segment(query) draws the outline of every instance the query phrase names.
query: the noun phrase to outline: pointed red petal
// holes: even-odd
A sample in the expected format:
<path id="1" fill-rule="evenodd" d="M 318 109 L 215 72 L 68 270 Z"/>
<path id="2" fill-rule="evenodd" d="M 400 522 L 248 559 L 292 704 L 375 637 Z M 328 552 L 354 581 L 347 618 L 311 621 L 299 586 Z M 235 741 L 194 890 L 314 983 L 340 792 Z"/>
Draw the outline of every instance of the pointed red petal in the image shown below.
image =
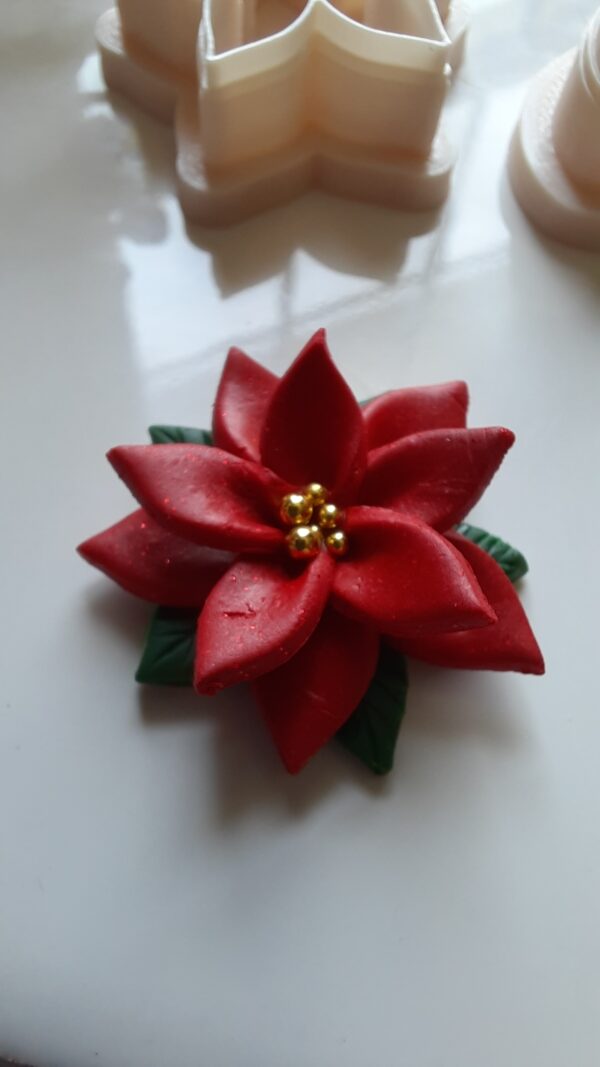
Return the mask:
<path id="1" fill-rule="evenodd" d="M 336 501 L 344 502 L 352 498 L 364 472 L 366 450 L 365 431 L 361 411 L 349 387 L 333 363 L 325 341 L 325 333 L 321 329 L 310 341 L 277 385 L 267 412 L 261 442 L 262 462 L 297 487 L 312 481 L 319 482 L 327 487 Z"/>
<path id="2" fill-rule="evenodd" d="M 198 624 L 195 667 L 195 686 L 199 692 L 210 694 L 235 683 L 249 680 L 278 667 L 297 652 L 313 631 L 321 616 L 328 598 L 335 564 L 325 552 L 306 565 L 296 565 L 289 561 L 250 559 L 238 560 L 215 587 L 207 599 Z"/>
<path id="3" fill-rule="evenodd" d="M 311 637 L 297 654 L 286 664 L 258 679 L 253 686 L 265 721 L 289 773 L 297 773 L 305 764 L 338 730 L 358 706 L 371 681 L 377 665 L 379 641 L 376 631 L 328 610 Z"/>
<path id="4" fill-rule="evenodd" d="M 409 435 L 427 430 L 465 427 L 468 407 L 468 390 L 466 384 L 460 380 L 418 388 L 407 388 L 387 393 L 370 401 L 362 410 L 367 432 L 367 444 L 369 449 L 375 449 Z"/>
<path id="5" fill-rule="evenodd" d="M 278 501 L 287 489 L 274 475 L 258 465 L 245 461 L 213 447 L 183 444 L 166 444 L 161 446 L 123 446 L 112 449 L 107 458 L 139 502 L 160 524 L 181 536 L 197 543 L 234 551 L 271 551 L 283 543 L 283 533 L 272 525 Z"/>
<path id="6" fill-rule="evenodd" d="M 141 509 L 111 527 L 80 545 L 78 551 L 85 560 L 105 573 L 129 592 L 151 602 L 173 607 L 201 607 L 207 595 L 231 564 L 233 558 L 228 554 L 199 546 L 166 531 Z"/>
<path id="7" fill-rule="evenodd" d="M 260 437 L 267 407 L 278 381 L 277 377 L 237 348 L 232 348 L 229 352 L 220 381 L 213 414 L 213 431 L 215 446 L 248 460 L 260 462 Z"/>
<path id="8" fill-rule="evenodd" d="M 513 432 L 502 428 L 432 430 L 410 436 L 369 453 L 367 473 L 361 491 L 361 500 L 365 503 L 389 508 L 425 522 L 443 531 L 460 522 L 478 501 L 514 441 Z"/>
<path id="9" fill-rule="evenodd" d="M 392 642 L 410 656 L 445 667 L 510 671 L 537 674 L 543 674 L 545 669 L 542 655 L 512 583 L 494 560 L 478 546 L 458 535 L 449 535 L 448 539 L 455 545 L 471 566 L 483 591 L 497 614 L 498 621 L 486 629 Z"/>
<path id="10" fill-rule="evenodd" d="M 450 542 L 428 526 L 383 509 L 360 507 L 349 509 L 347 517 L 348 556 L 339 562 L 334 576 L 333 603 L 341 611 L 378 627 L 381 632 L 411 635 L 459 630 L 488 625 L 496 618 L 481 590 L 470 566 Z"/>

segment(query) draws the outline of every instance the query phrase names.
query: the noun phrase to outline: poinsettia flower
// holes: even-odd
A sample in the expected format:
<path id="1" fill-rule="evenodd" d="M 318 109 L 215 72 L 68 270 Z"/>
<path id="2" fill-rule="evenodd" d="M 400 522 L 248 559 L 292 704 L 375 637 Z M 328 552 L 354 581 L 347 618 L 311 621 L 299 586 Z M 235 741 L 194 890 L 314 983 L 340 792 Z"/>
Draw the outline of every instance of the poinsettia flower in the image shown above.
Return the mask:
<path id="1" fill-rule="evenodd" d="M 132 593 L 164 607 L 198 609 L 193 680 L 198 693 L 211 694 L 239 682 L 251 681 L 261 712 L 287 768 L 294 773 L 339 730 L 360 703 L 374 675 L 382 641 L 414 657 L 443 666 L 543 673 L 543 659 L 512 584 L 493 557 L 454 531 L 483 493 L 515 439 L 505 428 L 467 429 L 467 387 L 461 382 L 395 391 L 370 401 L 362 409 L 330 357 L 323 330 L 318 332 L 280 379 L 235 348 L 229 352 L 215 401 L 212 446 L 193 443 L 116 447 L 107 456 L 141 508 L 79 547 L 81 555 Z"/>

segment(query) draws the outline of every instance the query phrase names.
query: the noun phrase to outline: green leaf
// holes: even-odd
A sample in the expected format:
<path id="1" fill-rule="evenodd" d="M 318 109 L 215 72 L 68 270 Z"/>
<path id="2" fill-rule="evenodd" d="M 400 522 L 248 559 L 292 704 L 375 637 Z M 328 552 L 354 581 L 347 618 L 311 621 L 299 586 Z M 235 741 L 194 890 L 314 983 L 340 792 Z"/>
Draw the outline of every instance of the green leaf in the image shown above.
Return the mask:
<path id="1" fill-rule="evenodd" d="M 149 427 L 149 433 L 153 444 L 193 443 L 204 445 L 213 445 L 213 438 L 211 433 L 206 430 L 187 427 L 160 425 L 154 425 Z"/>
<path id="2" fill-rule="evenodd" d="M 458 533 L 467 538 L 488 553 L 499 565 L 513 583 L 517 581 L 525 575 L 529 569 L 526 559 L 519 551 L 492 534 L 482 529 L 467 523 L 462 523 L 456 527 Z"/>
<path id="3" fill-rule="evenodd" d="M 383 775 L 392 769 L 396 742 L 405 711 L 408 687 L 408 678 L 405 658 L 402 654 L 382 644 L 376 673 L 361 703 L 337 734 L 338 740 L 376 774 Z"/>
<path id="4" fill-rule="evenodd" d="M 181 686 L 192 686 L 193 680 L 196 623 L 198 612 L 190 610 L 159 607 L 154 614 L 146 636 L 146 644 L 135 678 L 141 683 Z"/>

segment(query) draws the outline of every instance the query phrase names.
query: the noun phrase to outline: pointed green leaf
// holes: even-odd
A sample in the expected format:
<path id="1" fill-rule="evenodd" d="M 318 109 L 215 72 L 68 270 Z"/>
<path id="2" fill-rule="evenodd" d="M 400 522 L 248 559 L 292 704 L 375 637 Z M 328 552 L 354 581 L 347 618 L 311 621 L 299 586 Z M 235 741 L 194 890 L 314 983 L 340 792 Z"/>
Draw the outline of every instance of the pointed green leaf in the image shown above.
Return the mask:
<path id="1" fill-rule="evenodd" d="M 141 683 L 181 686 L 192 686 L 193 677 L 197 612 L 171 608 L 159 607 L 154 615 L 146 636 L 146 644 L 135 678 Z"/>
<path id="2" fill-rule="evenodd" d="M 213 441 L 212 434 L 206 430 L 187 427 L 160 425 L 154 425 L 149 427 L 149 433 L 153 444 L 193 443 L 204 445 L 213 445 Z"/>
<path id="3" fill-rule="evenodd" d="M 408 685 L 406 661 L 402 654 L 382 644 L 377 670 L 369 687 L 359 706 L 336 735 L 339 741 L 377 775 L 387 774 L 392 768 L 397 737 L 405 713 Z"/>
<path id="4" fill-rule="evenodd" d="M 499 565 L 513 583 L 517 581 L 525 575 L 529 569 L 526 559 L 519 551 L 492 534 L 482 529 L 467 523 L 463 523 L 456 527 L 458 533 L 467 538 L 488 553 Z"/>

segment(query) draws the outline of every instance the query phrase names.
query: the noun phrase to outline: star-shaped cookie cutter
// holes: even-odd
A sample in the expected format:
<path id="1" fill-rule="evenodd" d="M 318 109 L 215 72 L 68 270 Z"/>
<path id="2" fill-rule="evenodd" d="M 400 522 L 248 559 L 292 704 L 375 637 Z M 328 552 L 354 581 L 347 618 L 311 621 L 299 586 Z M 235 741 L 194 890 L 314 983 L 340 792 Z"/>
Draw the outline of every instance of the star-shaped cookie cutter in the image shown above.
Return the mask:
<path id="1" fill-rule="evenodd" d="M 122 0 L 98 21 L 97 35 L 106 83 L 158 117 L 175 123 L 178 192 L 186 218 L 207 225 L 226 225 L 288 200 L 314 185 L 344 196 L 410 210 L 432 210 L 442 205 L 448 191 L 454 156 L 438 127 L 452 64 L 459 62 L 467 23 L 456 0 L 381 0 L 221 0 L 158 0 Z"/>

